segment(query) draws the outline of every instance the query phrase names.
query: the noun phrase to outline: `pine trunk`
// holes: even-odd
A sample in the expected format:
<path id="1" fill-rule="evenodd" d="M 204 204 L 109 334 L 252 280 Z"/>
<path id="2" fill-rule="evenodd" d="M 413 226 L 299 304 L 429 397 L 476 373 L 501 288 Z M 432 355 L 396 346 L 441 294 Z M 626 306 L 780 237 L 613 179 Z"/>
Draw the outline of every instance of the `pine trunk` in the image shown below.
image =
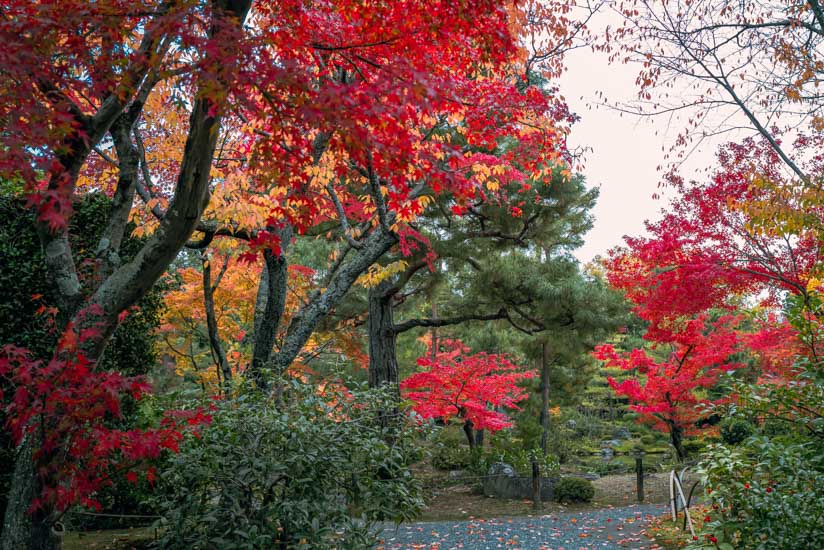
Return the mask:
<path id="1" fill-rule="evenodd" d="M 378 388 L 387 385 L 391 387 L 396 402 L 400 402 L 398 366 L 396 352 L 396 332 L 394 328 L 391 297 L 387 295 L 385 285 L 380 285 L 369 290 L 369 317 L 368 321 L 369 343 L 369 387 Z M 388 425 L 389 419 L 399 411 L 395 408 L 390 411 L 384 411 L 381 415 L 381 425 Z"/>
<path id="2" fill-rule="evenodd" d="M 545 342 L 542 346 L 541 362 L 540 381 L 541 405 L 540 418 L 540 422 L 542 429 L 540 444 L 544 456 L 547 452 L 549 424 L 549 402 L 550 392 L 548 347 Z"/>

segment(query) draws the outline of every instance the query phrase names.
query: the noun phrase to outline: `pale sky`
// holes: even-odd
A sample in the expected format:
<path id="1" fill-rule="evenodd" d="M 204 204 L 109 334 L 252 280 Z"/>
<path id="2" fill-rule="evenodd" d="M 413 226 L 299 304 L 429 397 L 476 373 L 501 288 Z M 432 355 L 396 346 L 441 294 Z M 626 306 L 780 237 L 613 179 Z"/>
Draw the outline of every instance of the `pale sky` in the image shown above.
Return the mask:
<path id="1" fill-rule="evenodd" d="M 574 254 L 583 264 L 623 242 L 623 235 L 638 235 L 644 233 L 644 219 L 656 219 L 672 193 L 658 187 L 662 174 L 655 168 L 665 163 L 663 148 L 668 149 L 683 126 L 677 121 L 671 123 L 665 118 L 643 119 L 602 106 L 595 107 L 603 101 L 599 91 L 610 103 L 633 100 L 637 91 L 635 83 L 636 67 L 622 65 L 610 65 L 603 54 L 591 52 L 588 48 L 569 52 L 567 59 L 568 70 L 559 81 L 560 91 L 573 111 L 581 117 L 580 122 L 573 126 L 570 142 L 571 147 L 583 146 L 591 148 L 587 153 L 583 172 L 589 186 L 600 186 L 601 194 L 594 212 L 595 225 L 586 238 L 585 245 Z M 683 176 L 691 176 L 689 170 L 704 169 L 713 162 L 716 144 L 708 142 L 692 154 L 682 170 Z M 656 200 L 652 197 L 656 192 L 663 197 Z"/>

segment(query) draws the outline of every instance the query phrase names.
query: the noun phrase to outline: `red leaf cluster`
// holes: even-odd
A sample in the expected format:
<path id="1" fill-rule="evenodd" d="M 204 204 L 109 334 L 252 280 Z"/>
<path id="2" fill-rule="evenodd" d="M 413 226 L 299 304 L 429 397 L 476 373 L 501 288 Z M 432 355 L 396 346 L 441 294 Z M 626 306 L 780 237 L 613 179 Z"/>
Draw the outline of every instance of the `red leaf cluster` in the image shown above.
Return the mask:
<path id="1" fill-rule="evenodd" d="M 518 409 L 517 404 L 529 396 L 518 384 L 535 376 L 535 372 L 527 371 L 510 361 L 505 355 L 482 353 L 470 354 L 470 349 L 457 340 L 441 341 L 442 350 L 433 359 L 427 356 L 418 359 L 418 365 L 427 370 L 408 376 L 400 385 L 404 396 L 414 402 L 415 411 L 424 418 L 433 418 L 447 421 L 453 418 L 471 422 L 474 428 L 495 431 L 511 426 L 507 414 L 498 408 Z"/>
<path id="2" fill-rule="evenodd" d="M 63 337 L 60 352 L 48 362 L 32 359 L 27 350 L 12 346 L 0 348 L 0 376 L 8 380 L 14 389 L 5 407 L 9 427 L 18 445 L 26 435 L 33 446 L 34 460 L 41 490 L 33 506 L 62 511 L 75 504 L 100 508 L 93 495 L 101 488 L 111 483 L 112 476 L 125 469 L 132 469 L 144 461 L 157 458 L 164 449 L 176 452 L 185 430 L 195 430 L 211 421 L 203 410 L 168 412 L 159 427 L 147 429 L 120 429 L 111 427 L 122 415 L 121 404 L 125 395 L 137 400 L 148 394 L 149 386 L 142 377 L 126 377 L 116 372 L 98 372 L 77 347 L 86 337 Z M 136 481 L 137 473 L 130 470 L 126 478 Z M 155 475 L 151 469 L 145 473 L 150 483 Z"/>

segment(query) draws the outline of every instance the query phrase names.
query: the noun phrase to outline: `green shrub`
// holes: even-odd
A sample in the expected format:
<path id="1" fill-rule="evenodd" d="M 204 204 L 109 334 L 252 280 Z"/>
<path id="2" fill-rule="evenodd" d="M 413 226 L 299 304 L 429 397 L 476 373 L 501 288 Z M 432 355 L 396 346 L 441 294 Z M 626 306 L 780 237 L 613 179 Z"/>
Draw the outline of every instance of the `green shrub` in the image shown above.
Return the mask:
<path id="1" fill-rule="evenodd" d="M 589 502 L 593 499 L 595 492 L 594 487 L 590 481 L 586 479 L 575 477 L 563 477 L 555 484 L 553 488 L 555 499 L 559 502 L 579 503 L 580 502 Z"/>
<path id="2" fill-rule="evenodd" d="M 824 548 L 824 533 L 820 521 L 824 514 L 824 458 L 820 443 L 789 444 L 764 437 L 755 436 L 736 446 L 712 445 L 699 466 L 705 486 L 709 488 L 708 500 L 712 506 L 711 521 L 704 524 L 703 531 L 736 548 L 781 549 Z"/>
<path id="3" fill-rule="evenodd" d="M 752 424 L 745 420 L 733 418 L 728 418 L 721 423 L 720 434 L 723 442 L 729 445 L 736 445 L 744 441 L 753 434 L 754 428 Z"/>
<path id="4" fill-rule="evenodd" d="M 162 484 L 158 500 L 163 513 L 160 547 L 169 549 L 208 548 L 234 549 L 245 548 L 367 548 L 376 544 L 377 521 L 410 519 L 423 505 L 420 485 L 412 476 L 408 466 L 417 455 L 415 447 L 417 426 L 404 422 L 388 430 L 380 427 L 381 412 L 392 404 L 390 392 L 350 388 L 351 393 L 319 396 L 314 386 L 293 382 L 285 386 L 280 407 L 262 396 L 246 395 L 218 404 L 211 424 L 197 437 L 188 437 L 178 455 L 173 456 L 159 478 Z"/>
<path id="5" fill-rule="evenodd" d="M 470 468 L 473 464 L 474 460 L 473 454 L 467 445 L 450 445 L 439 441 L 434 448 L 431 455 L 431 463 L 434 468 L 441 470 L 461 470 Z"/>
<path id="6" fill-rule="evenodd" d="M 647 445 L 647 446 L 656 444 L 658 442 L 658 438 L 652 434 L 649 434 L 641 436 L 640 440 L 643 445 Z"/>
<path id="7" fill-rule="evenodd" d="M 687 455 L 693 455 L 698 454 L 703 451 L 706 447 L 706 443 L 702 440 L 698 439 L 688 439 L 683 442 L 683 447 Z"/>

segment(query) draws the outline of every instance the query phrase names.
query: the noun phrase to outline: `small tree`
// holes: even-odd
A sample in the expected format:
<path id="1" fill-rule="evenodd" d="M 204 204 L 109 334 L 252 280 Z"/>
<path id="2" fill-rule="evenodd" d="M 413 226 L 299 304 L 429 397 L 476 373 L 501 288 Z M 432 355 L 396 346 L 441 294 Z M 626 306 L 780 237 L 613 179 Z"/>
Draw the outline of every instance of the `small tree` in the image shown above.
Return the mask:
<path id="1" fill-rule="evenodd" d="M 528 397 L 528 393 L 518 386 L 518 382 L 535 377 L 535 372 L 523 371 L 521 367 L 511 362 L 505 355 L 484 353 L 468 354 L 469 349 L 458 340 L 441 340 L 442 350 L 436 353 L 434 357 L 426 356 L 418 359 L 418 365 L 428 369 L 410 376 L 401 383 L 401 388 L 407 398 L 414 402 L 415 411 L 424 418 L 437 418 L 447 422 L 453 418 L 461 419 L 470 449 L 475 447 L 474 429 L 483 429 L 492 432 L 511 426 L 508 416 L 499 408 L 517 408 L 517 404 Z"/>
<path id="2" fill-rule="evenodd" d="M 628 353 L 619 353 L 609 344 L 598 346 L 594 354 L 596 358 L 605 362 L 607 366 L 634 371 L 638 376 L 618 382 L 612 377 L 608 378 L 609 384 L 617 394 L 630 400 L 632 409 L 639 413 L 641 421 L 649 422 L 657 429 L 668 433 L 679 460 L 683 460 L 687 456 L 683 444 L 683 437 L 696 429 L 700 414 L 699 405 L 713 402 L 701 396 L 701 390 L 715 386 L 721 374 L 744 366 L 733 360 L 734 354 L 740 351 L 740 339 L 735 330 L 738 323 L 735 317 L 725 316 L 714 322 L 709 322 L 705 316 L 700 316 L 684 323 L 680 331 L 671 333 L 671 339 L 655 341 L 653 349 L 669 346 L 672 351 L 662 360 L 656 359 L 645 349 L 635 349 Z"/>

